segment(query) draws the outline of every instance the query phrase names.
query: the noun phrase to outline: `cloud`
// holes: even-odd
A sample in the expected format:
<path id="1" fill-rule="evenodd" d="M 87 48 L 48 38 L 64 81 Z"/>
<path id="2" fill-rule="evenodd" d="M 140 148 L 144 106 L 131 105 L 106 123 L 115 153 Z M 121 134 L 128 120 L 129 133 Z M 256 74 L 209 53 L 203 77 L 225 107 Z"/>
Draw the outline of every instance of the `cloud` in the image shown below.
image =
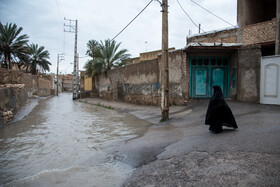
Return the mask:
<path id="1" fill-rule="evenodd" d="M 60 63 L 60 69 L 70 73 L 73 68 L 69 68 L 70 63 L 74 60 L 74 33 L 63 33 L 64 17 L 78 20 L 78 52 L 80 56 L 85 56 L 87 42 L 91 39 L 100 40 L 111 39 L 122 29 L 147 5 L 150 0 L 139 0 L 135 1 L 127 0 L 101 0 L 30 0 L 26 1 L 18 0 L 0 0 L 0 16 L 3 23 L 9 22 L 14 23 L 24 28 L 23 33 L 27 34 L 30 38 L 30 42 L 44 46 L 50 53 L 50 60 L 52 64 L 51 71 L 56 72 L 57 53 L 66 53 L 65 60 Z M 154 1 L 150 5 L 124 32 L 116 38 L 117 42 L 122 42 L 121 47 L 128 49 L 132 56 L 136 56 L 140 53 L 146 51 L 146 44 L 149 51 L 161 49 L 161 8 L 158 2 Z M 198 28 L 195 27 L 181 9 L 175 0 L 169 0 L 169 47 L 184 48 L 189 30 L 194 34 L 198 32 Z M 227 27 L 230 26 L 205 11 L 193 3 L 189 0 L 179 0 L 184 8 L 197 24 L 200 23 L 205 31 Z M 200 4 L 231 23 L 236 24 L 236 0 L 195 0 Z M 80 58 L 80 70 L 88 59 L 88 58 Z"/>

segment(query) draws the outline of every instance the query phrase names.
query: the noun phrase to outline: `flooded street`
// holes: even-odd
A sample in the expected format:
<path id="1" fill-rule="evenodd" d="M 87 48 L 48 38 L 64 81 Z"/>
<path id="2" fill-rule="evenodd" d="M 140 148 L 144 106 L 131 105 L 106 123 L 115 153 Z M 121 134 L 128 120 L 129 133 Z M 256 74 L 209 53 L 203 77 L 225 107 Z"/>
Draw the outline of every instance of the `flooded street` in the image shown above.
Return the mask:
<path id="1" fill-rule="evenodd" d="M 113 156 L 106 151 L 111 147 L 120 144 L 127 140 L 143 134 L 150 124 L 144 121 L 138 119 L 133 116 L 113 110 L 74 101 L 71 94 L 62 94 L 58 97 L 54 97 L 40 100 L 38 105 L 30 113 L 22 119 L 0 128 L 0 186 L 120 186 L 127 177 L 129 177 L 133 169 L 128 165 L 116 160 Z"/>

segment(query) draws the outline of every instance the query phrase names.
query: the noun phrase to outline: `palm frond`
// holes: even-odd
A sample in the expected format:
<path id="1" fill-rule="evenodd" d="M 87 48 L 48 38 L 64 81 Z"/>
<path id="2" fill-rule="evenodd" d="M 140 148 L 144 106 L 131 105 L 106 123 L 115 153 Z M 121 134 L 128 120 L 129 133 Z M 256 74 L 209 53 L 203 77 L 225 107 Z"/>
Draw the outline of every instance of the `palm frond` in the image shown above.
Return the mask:
<path id="1" fill-rule="evenodd" d="M 11 67 L 11 60 L 14 62 L 18 62 L 18 64 L 21 60 L 25 59 L 28 54 L 25 47 L 26 46 L 28 41 L 28 37 L 26 34 L 20 35 L 23 29 L 22 26 L 18 28 L 16 24 L 12 24 L 12 23 L 4 25 L 0 22 L 0 51 L 1 55 L 3 55 L 6 61 L 7 62 L 5 62 L 7 66 Z"/>
<path id="2" fill-rule="evenodd" d="M 30 68 L 30 72 L 31 70 L 32 74 L 36 74 L 37 70 L 46 71 L 50 71 L 49 65 L 50 67 L 51 63 L 46 59 L 49 59 L 49 52 L 46 50 L 45 50 L 44 46 L 38 46 L 38 44 L 33 44 L 28 45 L 30 52 L 29 58 Z"/>
<path id="3" fill-rule="evenodd" d="M 126 64 L 121 61 L 130 58 L 130 54 L 128 54 L 128 50 L 125 49 L 119 50 L 121 43 L 118 43 L 114 40 L 106 39 L 106 40 L 98 42 L 95 40 L 90 40 L 87 44 L 88 49 L 86 54 L 87 54 L 93 58 L 93 59 L 87 62 L 84 67 L 86 70 L 86 75 L 91 77 L 99 73 L 105 73 L 109 70 L 115 68 L 113 67 L 117 67 L 125 65 Z"/>

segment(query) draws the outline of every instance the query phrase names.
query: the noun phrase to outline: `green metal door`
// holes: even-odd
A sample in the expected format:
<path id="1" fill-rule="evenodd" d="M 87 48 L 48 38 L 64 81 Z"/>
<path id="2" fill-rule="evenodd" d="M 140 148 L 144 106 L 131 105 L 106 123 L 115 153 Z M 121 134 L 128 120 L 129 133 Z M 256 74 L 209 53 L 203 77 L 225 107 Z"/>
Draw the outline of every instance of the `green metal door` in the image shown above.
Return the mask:
<path id="1" fill-rule="evenodd" d="M 193 71 L 195 72 L 195 93 L 194 93 L 196 96 L 205 97 L 208 95 L 207 92 L 207 69 L 205 68 L 197 68 Z"/>
<path id="2" fill-rule="evenodd" d="M 225 97 L 229 97 L 229 58 L 227 57 L 191 57 L 190 60 L 190 97 L 197 98 L 208 98 L 212 96 L 213 92 L 213 86 L 216 85 L 220 86 L 222 90 Z"/>
<path id="3" fill-rule="evenodd" d="M 212 92 L 211 92 L 213 95 L 213 86 L 220 86 L 224 94 L 224 86 L 225 76 L 225 72 L 224 68 L 213 68 L 212 71 L 212 81 L 211 88 Z"/>

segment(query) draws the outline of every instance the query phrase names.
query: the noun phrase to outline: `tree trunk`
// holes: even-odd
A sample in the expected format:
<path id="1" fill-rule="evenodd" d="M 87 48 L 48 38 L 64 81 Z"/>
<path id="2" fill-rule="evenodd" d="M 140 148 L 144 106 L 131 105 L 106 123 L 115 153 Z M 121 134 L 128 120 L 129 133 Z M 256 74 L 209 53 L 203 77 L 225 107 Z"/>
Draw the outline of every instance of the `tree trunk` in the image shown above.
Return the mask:
<path id="1" fill-rule="evenodd" d="M 7 69 L 11 69 L 11 65 L 9 56 L 7 55 L 5 59 L 6 61 L 6 63 Z"/>

